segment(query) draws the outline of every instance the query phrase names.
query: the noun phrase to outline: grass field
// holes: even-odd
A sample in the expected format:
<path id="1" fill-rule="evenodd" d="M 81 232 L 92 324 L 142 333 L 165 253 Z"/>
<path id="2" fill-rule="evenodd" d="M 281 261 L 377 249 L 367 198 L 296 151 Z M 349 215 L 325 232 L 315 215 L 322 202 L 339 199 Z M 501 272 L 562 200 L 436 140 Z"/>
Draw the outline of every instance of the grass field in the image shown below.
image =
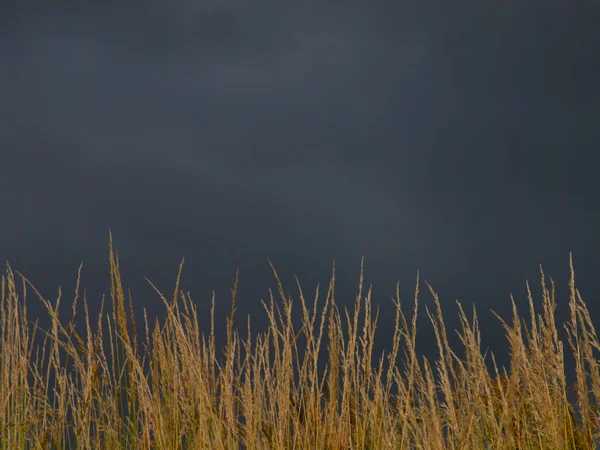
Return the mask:
<path id="1" fill-rule="evenodd" d="M 535 313 L 531 293 L 529 297 L 531 320 L 520 320 L 513 302 L 513 319 L 497 323 L 505 328 L 510 365 L 507 371 L 497 368 L 492 354 L 482 354 L 477 316 L 469 317 L 459 307 L 464 359 L 450 347 L 437 293 L 428 285 L 436 310 L 419 311 L 419 280 L 408 306 L 412 313 L 406 318 L 396 297 L 396 325 L 389 352 L 381 356 L 372 354 L 378 313 L 373 310 L 370 290 L 363 289 L 362 266 L 358 294 L 352 311 L 336 306 L 334 291 L 335 271 L 326 292 L 307 300 L 298 284 L 300 295 L 293 303 L 303 319 L 293 324 L 291 297 L 286 297 L 274 268 L 279 293 L 263 304 L 270 324 L 268 332 L 252 334 L 250 324 L 242 333 L 233 328 L 237 279 L 232 292 L 232 315 L 228 318 L 224 348 L 216 349 L 214 326 L 214 296 L 210 330 L 205 334 L 199 330 L 196 309 L 189 296 L 179 290 L 179 276 L 173 296 L 163 298 L 166 313 L 164 321 L 135 322 L 131 299 L 122 288 L 118 259 L 110 241 L 111 304 L 96 318 L 89 317 L 86 297 L 73 299 L 73 319 L 65 325 L 57 317 L 60 299 L 53 303 L 43 299 L 30 282 L 8 267 L 2 281 L 0 316 L 0 448 L 5 449 L 341 449 L 590 449 L 600 440 L 597 402 L 600 397 L 599 344 L 589 313 L 575 285 L 572 262 L 569 305 L 571 319 L 564 325 L 569 339 L 560 341 L 555 318 L 554 284 L 542 278 L 541 314 Z M 416 313 L 429 315 L 440 352 L 434 363 L 420 356 L 416 347 Z M 41 298 L 51 319 L 51 328 L 42 330 L 27 316 L 28 290 Z M 563 349 L 574 353 L 576 384 L 567 387 Z"/>

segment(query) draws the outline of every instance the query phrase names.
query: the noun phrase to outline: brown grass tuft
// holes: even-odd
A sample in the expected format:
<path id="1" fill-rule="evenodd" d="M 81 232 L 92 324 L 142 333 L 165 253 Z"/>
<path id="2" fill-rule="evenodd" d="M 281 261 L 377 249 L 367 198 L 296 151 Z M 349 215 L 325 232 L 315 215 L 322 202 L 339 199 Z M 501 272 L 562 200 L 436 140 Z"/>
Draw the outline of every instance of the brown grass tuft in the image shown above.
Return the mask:
<path id="1" fill-rule="evenodd" d="M 416 346 L 416 319 L 419 307 L 419 283 L 418 276 L 410 321 L 405 317 L 396 289 L 396 325 L 389 352 L 376 359 L 373 349 L 379 310 L 373 308 L 370 289 L 364 292 L 362 264 L 354 310 L 340 310 L 335 300 L 335 268 L 323 301 L 318 290 L 310 307 L 297 280 L 300 323 L 292 321 L 292 305 L 273 267 L 278 292 L 263 303 L 269 323 L 268 331 L 252 335 L 249 318 L 245 340 L 233 326 L 238 276 L 232 291 L 232 311 L 226 322 L 226 342 L 222 353 L 216 350 L 214 328 L 214 295 L 209 336 L 199 331 L 196 306 L 179 287 L 181 266 L 172 300 L 157 292 L 167 311 L 165 321 L 151 325 L 144 313 L 145 342 L 141 351 L 130 292 L 125 300 L 118 259 L 109 241 L 112 311 L 104 314 L 104 302 L 93 332 L 84 291 L 84 336 L 77 333 L 75 319 L 79 293 L 79 274 L 71 321 L 64 326 L 59 319 L 60 292 L 55 305 L 44 299 L 28 280 L 7 266 L 0 306 L 0 449 L 328 449 L 590 449 L 598 442 L 600 377 L 597 355 L 600 345 L 586 306 L 575 287 L 572 261 L 569 305 L 572 317 L 565 326 L 569 346 L 575 358 L 576 385 L 566 388 L 563 348 L 554 320 L 555 302 L 554 282 L 549 290 L 541 270 L 542 311 L 536 315 L 529 286 L 530 325 L 519 317 L 514 301 L 512 325 L 500 319 L 506 331 L 511 370 L 497 370 L 494 355 L 482 354 L 477 314 L 469 320 L 459 303 L 460 332 L 466 356 L 460 360 L 450 346 L 437 292 L 427 285 L 435 303 L 435 314 L 428 310 L 440 356 L 434 363 L 419 358 Z M 34 290 L 51 318 L 51 329 L 43 331 L 26 319 L 26 290 Z M 577 397 L 573 404 L 566 399 L 569 391 Z M 404 357 L 401 366 L 396 363 L 402 349 Z M 325 353 L 327 365 L 319 364 Z"/>

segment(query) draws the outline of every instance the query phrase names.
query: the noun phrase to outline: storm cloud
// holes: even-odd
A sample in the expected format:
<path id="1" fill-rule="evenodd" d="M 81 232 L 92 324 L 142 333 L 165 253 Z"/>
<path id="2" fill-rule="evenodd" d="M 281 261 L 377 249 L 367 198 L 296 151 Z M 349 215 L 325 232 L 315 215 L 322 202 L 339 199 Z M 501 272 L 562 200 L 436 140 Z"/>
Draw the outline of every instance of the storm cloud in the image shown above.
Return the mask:
<path id="1" fill-rule="evenodd" d="M 526 279 L 537 286 L 540 263 L 566 293 L 569 251 L 573 253 L 583 298 L 593 300 L 600 219 L 597 175 L 600 111 L 599 8 L 590 2 L 386 2 L 260 2 L 245 0 L 159 2 L 155 0 L 110 3 L 53 2 L 42 8 L 26 2 L 0 20 L 0 189 L 0 255 L 52 298 L 61 284 L 70 299 L 79 263 L 84 261 L 83 280 L 98 304 L 101 292 L 108 292 L 108 232 L 111 228 L 135 302 L 159 315 L 163 307 L 142 277 L 171 293 L 180 259 L 186 255 L 183 285 L 206 312 L 213 288 L 227 312 L 229 290 L 239 267 L 241 313 L 262 317 L 260 301 L 274 284 L 267 258 L 272 260 L 289 290 L 295 293 L 294 272 L 310 293 L 318 281 L 327 284 L 334 258 L 342 303 L 350 304 L 356 292 L 361 256 L 365 256 L 366 282 L 374 284 L 374 301 L 388 312 L 398 279 L 405 302 L 410 302 L 417 270 L 439 293 L 450 317 L 455 317 L 454 299 L 477 306 L 489 345 L 503 336 L 500 325 L 488 309 L 510 314 L 509 292 L 523 305 Z M 382 315 L 382 340 L 392 333 L 389 315 Z M 566 314 L 566 296 L 559 300 L 559 314 Z"/>

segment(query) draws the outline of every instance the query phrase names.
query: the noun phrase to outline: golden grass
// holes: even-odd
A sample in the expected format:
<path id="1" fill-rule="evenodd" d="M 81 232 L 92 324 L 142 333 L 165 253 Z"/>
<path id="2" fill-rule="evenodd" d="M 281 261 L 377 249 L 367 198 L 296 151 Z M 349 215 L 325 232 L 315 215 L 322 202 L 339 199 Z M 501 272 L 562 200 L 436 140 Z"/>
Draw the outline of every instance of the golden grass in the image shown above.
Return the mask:
<path id="1" fill-rule="evenodd" d="M 600 395 L 600 375 L 595 354 L 600 345 L 586 306 L 575 286 L 572 262 L 569 305 L 572 317 L 565 326 L 569 346 L 574 356 L 577 384 L 567 389 L 563 353 L 554 318 L 555 292 L 552 280 L 550 291 L 541 271 L 542 313 L 535 315 L 531 291 L 529 297 L 531 320 L 528 327 L 519 317 L 513 300 L 513 324 L 500 321 L 507 334 L 511 370 L 500 370 L 480 349 L 480 333 L 475 313 L 470 321 L 458 304 L 465 357 L 460 360 L 449 344 L 437 293 L 427 284 L 435 305 L 435 313 L 425 310 L 432 323 L 440 357 L 433 363 L 418 356 L 416 345 L 416 320 L 419 304 L 418 276 L 410 320 L 404 316 L 396 289 L 396 324 L 389 352 L 374 361 L 373 348 L 378 313 L 372 314 L 371 290 L 363 291 L 362 265 L 358 292 L 353 311 L 338 309 L 334 293 L 335 270 L 324 300 L 319 301 L 318 287 L 313 304 L 309 306 L 298 282 L 301 324 L 292 323 L 292 299 L 287 297 L 274 269 L 280 299 L 263 303 L 270 325 L 266 332 L 252 336 L 249 319 L 246 339 L 233 326 L 237 279 L 232 292 L 232 312 L 227 321 L 226 342 L 222 353 L 215 348 L 214 295 L 209 336 L 199 331 L 196 308 L 188 295 L 179 290 L 179 277 L 171 300 L 159 293 L 168 311 L 164 323 L 151 326 L 144 313 L 144 343 L 142 351 L 129 294 L 127 302 L 121 281 L 118 258 L 110 240 L 111 313 L 100 312 L 93 332 L 85 293 L 83 299 L 85 333 L 81 336 L 74 327 L 78 297 L 73 302 L 71 322 L 64 326 L 58 318 L 60 295 L 54 305 L 44 299 L 21 274 L 22 288 L 17 290 L 17 278 L 9 265 L 3 278 L 0 311 L 0 448 L 5 449 L 269 449 L 558 449 L 593 448 L 599 437 L 597 401 Z M 52 326 L 43 331 L 26 319 L 26 289 L 33 289 L 48 310 Z M 572 405 L 566 396 L 570 388 L 578 398 Z M 36 332 L 42 334 L 43 344 L 34 346 Z M 327 358 L 326 366 L 318 363 L 323 355 Z M 494 371 L 488 371 L 488 361 L 493 363 Z"/>

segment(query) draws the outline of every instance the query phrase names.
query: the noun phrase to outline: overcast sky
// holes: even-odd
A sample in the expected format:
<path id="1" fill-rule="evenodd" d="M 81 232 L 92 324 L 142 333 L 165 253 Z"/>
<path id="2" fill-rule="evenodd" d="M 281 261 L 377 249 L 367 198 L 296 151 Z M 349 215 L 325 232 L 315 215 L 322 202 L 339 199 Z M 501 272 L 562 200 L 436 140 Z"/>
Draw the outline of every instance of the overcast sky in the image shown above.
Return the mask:
<path id="1" fill-rule="evenodd" d="M 595 278 L 599 272 L 600 220 L 598 177 L 600 130 L 600 8 L 591 1 L 355 1 L 147 0 L 94 3 L 64 0 L 38 7 L 27 1 L 0 17 L 0 258 L 22 272 L 51 299 L 61 284 L 66 300 L 72 299 L 78 265 L 83 260 L 83 281 L 95 306 L 108 288 L 108 231 L 110 227 L 135 304 L 159 316 L 164 309 L 144 280 L 144 275 L 170 294 L 181 258 L 186 255 L 183 284 L 205 314 L 214 288 L 222 317 L 229 308 L 229 293 L 236 269 L 240 268 L 240 314 L 251 312 L 256 329 L 265 331 L 261 301 L 275 284 L 266 259 L 270 258 L 295 298 L 294 273 L 311 294 L 319 281 L 326 286 L 335 258 L 340 304 L 350 304 L 356 294 L 361 256 L 365 256 L 366 284 L 373 284 L 375 302 L 382 307 L 380 336 L 385 344 L 391 335 L 392 296 L 399 280 L 402 301 L 410 303 L 417 271 L 439 291 L 447 319 L 456 318 L 455 299 L 477 307 L 484 330 L 484 346 L 503 349 L 503 332 L 490 307 L 508 318 L 511 291 L 524 309 L 526 278 L 539 295 L 539 264 L 559 282 L 559 293 L 566 293 L 569 252 L 573 252 L 579 288 L 597 318 Z M 567 313 L 567 297 L 558 297 L 560 315 Z M 423 330 L 422 346 L 431 344 L 430 329 Z M 423 301 L 432 302 L 422 285 Z"/>

